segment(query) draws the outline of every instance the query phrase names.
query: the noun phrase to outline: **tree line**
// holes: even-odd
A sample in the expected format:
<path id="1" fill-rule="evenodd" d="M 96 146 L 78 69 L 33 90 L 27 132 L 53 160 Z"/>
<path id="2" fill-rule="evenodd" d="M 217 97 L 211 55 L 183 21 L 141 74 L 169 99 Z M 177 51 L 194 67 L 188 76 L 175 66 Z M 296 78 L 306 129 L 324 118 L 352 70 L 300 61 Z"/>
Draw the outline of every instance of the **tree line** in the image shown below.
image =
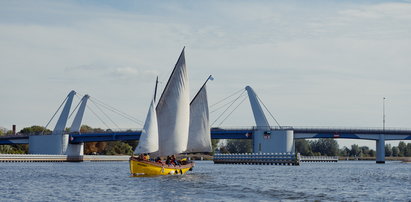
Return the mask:
<path id="1" fill-rule="evenodd" d="M 295 151 L 304 156 L 335 156 L 368 157 L 376 157 L 376 151 L 366 146 L 360 146 L 356 144 L 352 144 L 350 148 L 344 147 L 340 149 L 336 140 L 332 139 L 323 139 L 313 140 L 297 139 L 295 142 Z M 87 142 L 84 146 L 84 154 L 118 155 L 120 154 L 131 155 L 138 143 L 137 139 L 130 141 L 121 141 L 99 142 Z M 219 145 L 219 140 L 212 140 L 213 151 L 217 150 L 222 153 L 252 153 L 253 149 L 252 140 L 229 139 L 231 140 L 226 140 L 226 144 Z M 390 144 L 385 144 L 385 154 L 388 158 L 390 156 L 397 157 L 411 157 L 411 143 L 406 144 L 405 142 L 401 141 L 397 146 L 393 146 Z M 20 145 L 0 145 L 0 153 L 19 154 L 28 154 L 28 145 L 22 144 Z M 40 126 L 29 126 L 19 131 L 20 134 L 51 134 L 52 131 Z M 99 128 L 93 128 L 87 125 L 82 125 L 79 133 L 105 132 L 106 130 Z M 13 131 L 0 127 L 0 136 L 8 135 L 12 135 Z"/>
<path id="2" fill-rule="evenodd" d="M 130 155 L 133 153 L 134 149 L 137 145 L 138 141 L 134 140 L 132 141 L 121 141 L 99 142 L 88 142 L 84 144 L 84 154 L 88 155 L 92 154 L 111 155 L 119 155 L 121 154 L 126 155 Z M 17 154 L 28 154 L 29 148 L 27 144 L 17 144 L 15 145 L 0 145 L 0 153 Z M 29 134 L 44 135 L 51 134 L 52 131 L 45 128 L 41 126 L 32 126 L 21 129 L 18 133 L 21 134 Z M 100 132 L 105 132 L 106 130 L 99 128 L 93 128 L 87 125 L 82 125 L 79 133 Z M 13 131 L 7 130 L 4 128 L 0 128 L 0 136 L 11 135 L 13 134 Z M 67 128 L 66 131 L 70 131 Z"/>
<path id="3" fill-rule="evenodd" d="M 350 148 L 346 147 L 339 148 L 338 142 L 333 139 L 322 139 L 314 140 L 297 139 L 295 142 L 295 148 L 296 152 L 304 156 L 334 156 L 357 157 L 376 157 L 376 151 L 366 146 L 360 146 L 356 144 L 351 145 Z M 228 141 L 225 145 L 219 147 L 219 152 L 224 153 L 252 153 L 253 149 L 252 140 L 241 140 L 233 139 Z M 392 156 L 395 157 L 411 157 L 411 143 L 406 144 L 405 142 L 401 141 L 398 146 L 391 146 L 391 144 L 385 144 L 385 155 L 388 157 Z"/>

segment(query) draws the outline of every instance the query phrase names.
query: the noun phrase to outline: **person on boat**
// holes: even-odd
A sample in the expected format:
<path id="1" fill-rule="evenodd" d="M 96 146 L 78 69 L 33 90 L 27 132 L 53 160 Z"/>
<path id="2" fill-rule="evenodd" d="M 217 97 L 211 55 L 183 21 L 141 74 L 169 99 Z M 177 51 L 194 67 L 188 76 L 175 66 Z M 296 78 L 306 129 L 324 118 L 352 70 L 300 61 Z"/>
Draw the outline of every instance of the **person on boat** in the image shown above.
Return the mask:
<path id="1" fill-rule="evenodd" d="M 176 159 L 175 155 L 172 155 L 171 158 L 171 163 L 174 165 L 179 165 L 178 161 Z"/>
<path id="2" fill-rule="evenodd" d="M 171 158 L 170 156 L 167 156 L 166 163 L 168 165 L 172 165 Z"/>
<path id="3" fill-rule="evenodd" d="M 155 160 L 156 163 L 162 163 L 160 156 L 159 158 L 158 156 Z"/>
<path id="4" fill-rule="evenodd" d="M 145 153 L 143 156 L 143 160 L 149 161 L 150 157 L 149 155 Z"/>
<path id="5" fill-rule="evenodd" d="M 144 154 L 140 154 L 138 157 L 139 160 L 144 160 Z"/>

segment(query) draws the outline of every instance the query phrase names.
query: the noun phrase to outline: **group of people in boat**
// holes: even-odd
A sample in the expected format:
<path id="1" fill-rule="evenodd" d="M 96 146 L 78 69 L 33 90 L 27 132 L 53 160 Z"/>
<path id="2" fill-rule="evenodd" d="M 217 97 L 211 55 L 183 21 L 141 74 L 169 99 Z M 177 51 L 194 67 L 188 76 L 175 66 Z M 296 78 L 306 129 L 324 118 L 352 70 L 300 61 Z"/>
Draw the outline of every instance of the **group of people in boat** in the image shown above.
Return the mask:
<path id="1" fill-rule="evenodd" d="M 157 163 L 165 164 L 171 166 L 183 165 L 187 164 L 187 159 L 185 158 L 181 160 L 177 160 L 175 156 L 176 155 L 167 156 L 166 160 L 164 161 L 159 157 L 158 157 L 155 159 L 151 159 L 148 153 L 146 153 L 142 154 L 138 155 L 140 156 L 134 157 L 139 160 L 149 161 L 153 161 Z"/>

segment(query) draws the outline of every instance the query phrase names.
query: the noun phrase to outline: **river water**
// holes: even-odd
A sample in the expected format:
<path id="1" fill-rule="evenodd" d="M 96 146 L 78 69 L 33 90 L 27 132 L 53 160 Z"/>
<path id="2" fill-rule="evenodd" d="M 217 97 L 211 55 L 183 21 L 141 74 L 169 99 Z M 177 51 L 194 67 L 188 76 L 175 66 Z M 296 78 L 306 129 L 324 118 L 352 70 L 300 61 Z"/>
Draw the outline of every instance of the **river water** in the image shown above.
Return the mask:
<path id="1" fill-rule="evenodd" d="M 411 201 L 411 163 L 389 162 L 381 165 L 371 161 L 349 161 L 343 161 L 336 163 L 304 163 L 298 166 L 242 165 L 229 165 L 221 164 L 215 165 L 209 161 L 197 161 L 194 170 L 183 176 L 169 176 L 145 178 L 130 177 L 129 172 L 128 162 L 93 162 L 71 163 L 0 163 L 0 201 L 178 201 L 263 201 L 292 200 L 311 201 L 315 200 L 328 201 Z"/>

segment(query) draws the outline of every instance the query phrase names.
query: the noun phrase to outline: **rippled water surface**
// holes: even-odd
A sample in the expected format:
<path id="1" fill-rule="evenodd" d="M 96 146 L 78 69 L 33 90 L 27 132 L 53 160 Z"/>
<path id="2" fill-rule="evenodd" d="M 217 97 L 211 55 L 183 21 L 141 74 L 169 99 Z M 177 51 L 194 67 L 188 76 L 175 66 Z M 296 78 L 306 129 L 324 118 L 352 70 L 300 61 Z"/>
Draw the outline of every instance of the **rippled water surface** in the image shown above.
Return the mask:
<path id="1" fill-rule="evenodd" d="M 184 176 L 169 176 L 145 178 L 130 177 L 129 172 L 128 162 L 94 162 L 72 163 L 0 163 L 0 201 L 135 201 L 242 201 L 302 200 L 347 201 L 411 201 L 411 163 L 389 162 L 383 165 L 370 162 L 306 163 L 299 166 L 240 165 L 215 165 L 211 162 L 204 161 L 197 164 L 193 171 Z"/>

